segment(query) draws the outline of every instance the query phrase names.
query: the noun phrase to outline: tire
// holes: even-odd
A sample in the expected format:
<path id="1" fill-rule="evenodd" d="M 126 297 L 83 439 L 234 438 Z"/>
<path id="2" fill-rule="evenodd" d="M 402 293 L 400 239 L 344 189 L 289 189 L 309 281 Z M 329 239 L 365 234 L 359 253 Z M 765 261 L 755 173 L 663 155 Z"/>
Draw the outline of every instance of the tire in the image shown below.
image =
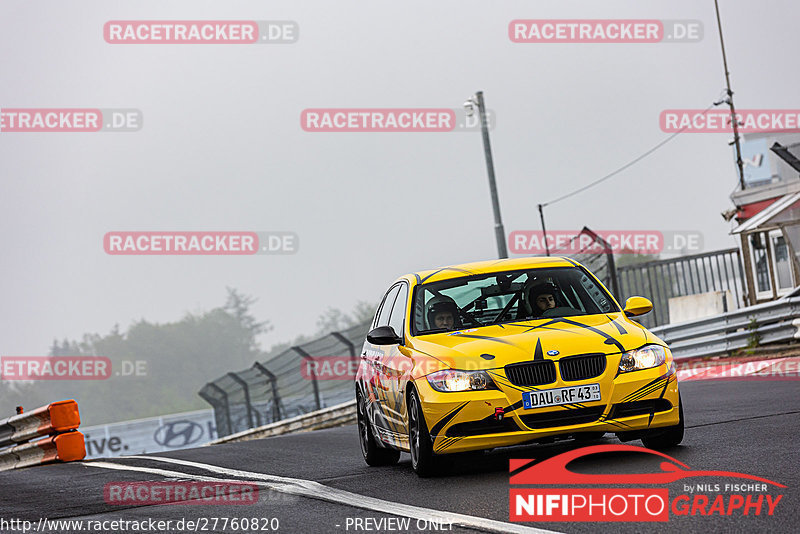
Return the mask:
<path id="1" fill-rule="evenodd" d="M 366 463 L 370 466 L 383 466 L 396 464 L 399 460 L 400 456 L 400 451 L 381 447 L 377 444 L 367 419 L 365 402 L 361 392 L 356 392 L 357 408 L 357 415 L 359 439 L 362 455 Z"/>
<path id="2" fill-rule="evenodd" d="M 436 456 L 433 451 L 433 441 L 430 435 L 425 421 L 418 394 L 413 388 L 409 395 L 408 411 L 409 417 L 409 446 L 411 454 L 412 468 L 419 477 L 423 478 L 433 476 L 439 472 L 439 468 Z"/>
<path id="3" fill-rule="evenodd" d="M 642 438 L 642 441 L 645 447 L 657 450 L 666 450 L 677 446 L 682 442 L 684 435 L 684 416 L 682 400 L 679 395 L 679 422 L 677 425 L 653 431 L 653 434 Z"/>

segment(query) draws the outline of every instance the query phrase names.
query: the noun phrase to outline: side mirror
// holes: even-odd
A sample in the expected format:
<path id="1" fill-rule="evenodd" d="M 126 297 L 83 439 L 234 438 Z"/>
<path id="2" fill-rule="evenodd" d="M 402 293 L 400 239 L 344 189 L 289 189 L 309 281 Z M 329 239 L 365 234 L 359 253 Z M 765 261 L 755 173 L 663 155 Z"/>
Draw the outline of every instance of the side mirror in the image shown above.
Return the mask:
<path id="1" fill-rule="evenodd" d="M 652 302 L 646 298 L 638 296 L 634 296 L 627 299 L 623 310 L 626 315 L 630 317 L 643 315 L 651 311 L 653 307 Z"/>
<path id="2" fill-rule="evenodd" d="M 367 341 L 374 345 L 393 345 L 402 343 L 402 339 L 399 337 L 391 326 L 386 325 L 384 326 L 380 326 L 370 331 L 367 335 Z"/>

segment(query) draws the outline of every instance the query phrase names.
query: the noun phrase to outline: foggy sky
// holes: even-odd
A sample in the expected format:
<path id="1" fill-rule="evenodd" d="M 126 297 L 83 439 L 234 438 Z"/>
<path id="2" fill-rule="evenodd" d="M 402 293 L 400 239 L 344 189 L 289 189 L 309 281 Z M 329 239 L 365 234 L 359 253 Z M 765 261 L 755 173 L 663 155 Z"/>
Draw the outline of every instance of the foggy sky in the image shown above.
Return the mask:
<path id="1" fill-rule="evenodd" d="M 115 323 L 125 329 L 136 319 L 165 322 L 224 304 L 226 285 L 259 298 L 253 313 L 272 322 L 276 329 L 261 340 L 264 347 L 314 330 L 317 317 L 328 306 L 348 310 L 359 300 L 376 301 L 394 278 L 406 272 L 496 257 L 493 222 L 480 134 L 476 132 L 418 133 L 308 133 L 300 128 L 300 113 L 307 108 L 458 108 L 474 92 L 482 89 L 498 123 L 491 134 L 505 232 L 539 229 L 537 206 L 605 175 L 666 138 L 657 121 L 662 109 L 706 108 L 725 85 L 712 1 L 408 1 L 202 2 L 124 2 L 3 2 L 0 6 L 0 107 L 68 107 L 137 108 L 143 112 L 144 128 L 134 133 L 0 133 L 0 241 L 2 248 L 0 355 L 44 355 L 54 338 L 78 338 L 85 332 L 107 333 Z M 547 209 L 548 229 L 701 230 L 707 251 L 736 246 L 720 213 L 728 209 L 737 178 L 727 134 L 683 134 L 642 162 L 600 186 Z M 736 105 L 741 108 L 796 108 L 798 74 L 786 59 L 800 44 L 796 27 L 800 6 L 792 1 L 720 1 Z M 102 247 L 105 232 L 129 230 L 216 230 L 291 231 L 300 237 L 299 253 L 286 256 L 107 256 Z M 297 43 L 284 45 L 111 45 L 102 40 L 104 22 L 133 19 L 232 19 L 297 21 L 301 32 Z M 700 43 L 618 44 L 514 44 L 506 35 L 509 21 L 520 18 L 698 19 L 704 23 L 705 39 Z"/>

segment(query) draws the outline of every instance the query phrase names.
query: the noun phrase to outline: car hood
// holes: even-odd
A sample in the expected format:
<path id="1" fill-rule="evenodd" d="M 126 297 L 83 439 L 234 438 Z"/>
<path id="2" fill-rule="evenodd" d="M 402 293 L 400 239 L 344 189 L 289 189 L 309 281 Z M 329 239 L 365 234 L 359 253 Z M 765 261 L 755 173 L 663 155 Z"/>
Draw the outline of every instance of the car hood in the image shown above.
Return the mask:
<path id="1" fill-rule="evenodd" d="M 531 320 L 496 325 L 447 333 L 424 335 L 414 339 L 413 348 L 430 355 L 457 369 L 488 369 L 502 367 L 508 364 L 529 361 L 540 354 L 547 359 L 555 359 L 580 354 L 595 353 L 614 354 L 638 348 L 648 343 L 666 344 L 640 325 L 629 319 L 621 313 Z"/>

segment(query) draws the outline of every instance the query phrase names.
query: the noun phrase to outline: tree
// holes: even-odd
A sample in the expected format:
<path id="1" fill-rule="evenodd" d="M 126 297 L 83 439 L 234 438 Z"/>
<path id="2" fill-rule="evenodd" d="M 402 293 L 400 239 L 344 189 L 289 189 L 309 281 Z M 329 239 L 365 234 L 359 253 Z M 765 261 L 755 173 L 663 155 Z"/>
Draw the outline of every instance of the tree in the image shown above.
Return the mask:
<path id="1" fill-rule="evenodd" d="M 328 307 L 317 319 L 317 335 L 323 335 L 331 332 L 344 330 L 366 322 L 373 318 L 377 305 L 364 301 L 358 301 L 351 312 L 348 314 L 337 308 Z"/>
<path id="2" fill-rule="evenodd" d="M 197 392 L 207 382 L 233 369 L 248 367 L 262 356 L 256 337 L 272 329 L 267 321 L 258 321 L 249 309 L 256 300 L 227 287 L 227 296 L 224 306 L 197 314 L 188 313 L 178 321 L 160 324 L 139 320 L 123 332 L 117 325 L 106 335 L 85 333 L 79 341 L 64 340 L 60 343 L 54 340 L 50 350 L 50 356 L 95 356 L 108 358 L 111 362 L 111 376 L 103 380 L 54 380 L 19 383 L 0 388 L 0 398 L 6 406 L 22 405 L 30 409 L 58 400 L 74 398 L 78 401 L 84 426 L 209 407 L 197 396 Z"/>

